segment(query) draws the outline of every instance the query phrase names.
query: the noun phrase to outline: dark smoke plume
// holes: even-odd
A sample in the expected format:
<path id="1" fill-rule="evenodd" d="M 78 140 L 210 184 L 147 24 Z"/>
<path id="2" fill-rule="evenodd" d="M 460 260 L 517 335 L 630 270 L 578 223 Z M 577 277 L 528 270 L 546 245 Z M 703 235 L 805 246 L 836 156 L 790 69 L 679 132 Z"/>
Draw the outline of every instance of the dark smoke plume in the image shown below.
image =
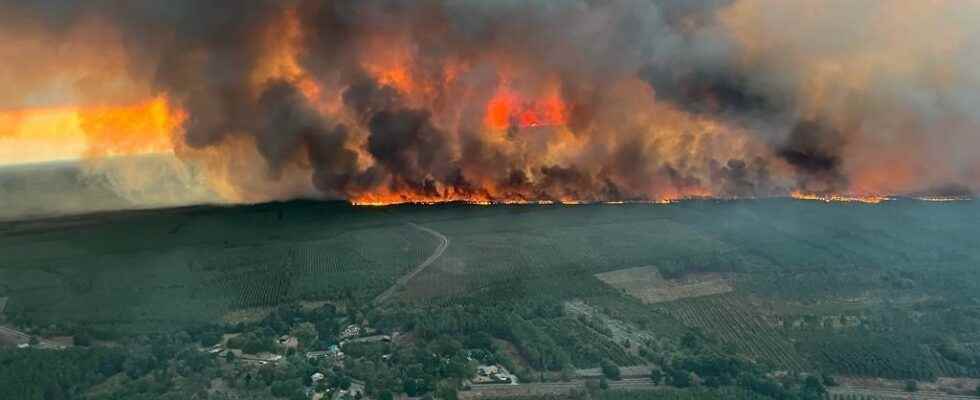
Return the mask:
<path id="1" fill-rule="evenodd" d="M 0 34 L 70 41 L 74 27 L 98 22 L 122 42 L 127 78 L 150 93 L 161 93 L 186 112 L 178 147 L 186 158 L 238 142 L 251 144 L 262 160 L 225 160 L 233 183 L 261 178 L 274 183 L 302 173 L 321 197 L 444 200 L 645 200 L 691 196 L 748 197 L 784 195 L 793 191 L 911 193 L 951 187 L 972 191 L 980 186 L 978 90 L 975 65 L 980 29 L 960 15 L 980 15 L 980 6 L 941 4 L 933 8 L 835 0 L 814 16 L 800 3 L 771 0 L 649 0 L 491 1 L 479 0 L 241 1 L 42 0 L 30 2 L 0 1 Z M 890 15 L 914 17 L 924 28 L 915 35 L 955 38 L 938 58 L 931 40 L 900 41 Z M 85 87 L 111 86 L 111 79 L 92 72 Z M 104 91 L 90 89 L 73 101 L 99 102 Z M 5 94 L 0 104 L 17 103 L 15 95 Z"/>

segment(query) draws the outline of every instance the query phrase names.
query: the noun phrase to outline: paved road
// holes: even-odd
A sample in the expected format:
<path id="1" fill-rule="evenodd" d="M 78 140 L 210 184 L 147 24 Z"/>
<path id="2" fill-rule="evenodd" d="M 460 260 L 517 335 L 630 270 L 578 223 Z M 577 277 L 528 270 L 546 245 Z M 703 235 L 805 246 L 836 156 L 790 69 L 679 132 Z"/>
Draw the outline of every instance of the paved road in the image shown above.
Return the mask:
<path id="1" fill-rule="evenodd" d="M 408 223 L 413 227 L 439 238 L 441 242 L 432 254 L 424 261 L 407 274 L 398 279 L 395 284 L 380 294 L 373 300 L 373 304 L 378 305 L 385 303 L 411 280 L 440 257 L 448 247 L 449 243 L 449 239 L 441 233 L 426 227 L 412 223 Z"/>

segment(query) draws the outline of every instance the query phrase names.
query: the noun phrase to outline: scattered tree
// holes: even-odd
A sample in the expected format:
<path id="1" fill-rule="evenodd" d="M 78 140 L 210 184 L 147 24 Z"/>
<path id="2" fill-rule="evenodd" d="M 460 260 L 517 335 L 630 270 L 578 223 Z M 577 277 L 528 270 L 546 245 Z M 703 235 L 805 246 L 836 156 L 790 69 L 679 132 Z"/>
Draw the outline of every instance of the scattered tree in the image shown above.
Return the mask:
<path id="1" fill-rule="evenodd" d="M 823 374 L 822 375 L 822 380 L 824 385 L 829 387 L 833 387 L 838 385 L 835 379 L 830 375 L 825 373 Z"/>
<path id="2" fill-rule="evenodd" d="M 670 385 L 680 388 L 685 388 L 691 386 L 692 380 L 689 372 L 685 370 L 679 369 L 674 369 L 668 376 Z"/>
<path id="3" fill-rule="evenodd" d="M 601 370 L 604 376 L 605 377 L 614 380 L 621 380 L 621 372 L 620 368 L 609 360 L 603 360 L 601 363 Z"/>

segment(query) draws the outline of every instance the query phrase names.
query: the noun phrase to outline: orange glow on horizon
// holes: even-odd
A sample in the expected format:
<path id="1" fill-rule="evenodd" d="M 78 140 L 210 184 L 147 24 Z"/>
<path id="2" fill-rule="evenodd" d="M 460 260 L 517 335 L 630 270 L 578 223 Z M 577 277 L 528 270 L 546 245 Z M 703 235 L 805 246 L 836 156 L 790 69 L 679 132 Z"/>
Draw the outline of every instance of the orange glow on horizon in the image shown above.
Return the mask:
<path id="1" fill-rule="evenodd" d="M 57 160 L 159 153 L 172 153 L 174 149 L 174 136 L 185 117 L 183 112 L 173 107 L 166 98 L 161 96 L 133 104 L 117 106 L 63 107 L 37 108 L 0 112 L 0 143 L 27 147 L 22 149 L 6 148 L 4 152 L 0 152 L 0 164 L 13 164 Z M 19 151 L 31 154 L 15 154 Z"/>
<path id="2" fill-rule="evenodd" d="M 810 193 L 799 191 L 792 191 L 791 197 L 798 200 L 821 201 L 829 203 L 831 202 L 854 203 L 877 204 L 887 201 L 892 200 L 890 197 L 874 194 L 864 195 L 854 195 L 834 193 Z"/>

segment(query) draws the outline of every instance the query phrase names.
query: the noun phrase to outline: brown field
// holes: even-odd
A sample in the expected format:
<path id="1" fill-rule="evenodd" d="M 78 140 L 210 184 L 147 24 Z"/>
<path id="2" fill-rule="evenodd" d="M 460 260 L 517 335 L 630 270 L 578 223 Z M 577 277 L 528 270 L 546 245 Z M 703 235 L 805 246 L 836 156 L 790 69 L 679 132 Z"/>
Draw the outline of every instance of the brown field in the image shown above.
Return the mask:
<path id="1" fill-rule="evenodd" d="M 624 290 L 630 295 L 645 303 L 650 304 L 668 302 L 681 299 L 706 296 L 730 292 L 734 289 L 731 277 L 717 273 L 711 273 L 691 274 L 681 280 L 672 280 L 664 279 L 659 273 L 656 267 L 648 266 L 618 270 L 594 275 L 605 283 L 613 287 Z"/>

